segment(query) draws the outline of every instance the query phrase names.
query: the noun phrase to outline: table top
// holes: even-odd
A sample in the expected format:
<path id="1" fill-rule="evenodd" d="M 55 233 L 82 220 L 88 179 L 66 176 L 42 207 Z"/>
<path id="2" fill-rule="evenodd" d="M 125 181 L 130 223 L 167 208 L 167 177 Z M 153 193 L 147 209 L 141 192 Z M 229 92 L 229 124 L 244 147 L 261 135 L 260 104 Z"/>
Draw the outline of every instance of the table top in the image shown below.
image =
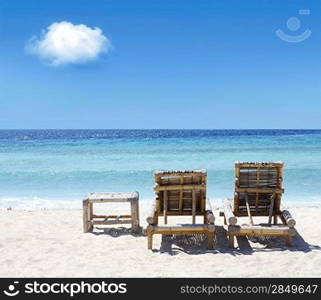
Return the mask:
<path id="1" fill-rule="evenodd" d="M 139 193 L 137 192 L 100 192 L 96 193 L 92 193 L 87 196 L 86 200 L 88 200 L 92 202 L 127 202 L 140 199 L 139 198 Z"/>

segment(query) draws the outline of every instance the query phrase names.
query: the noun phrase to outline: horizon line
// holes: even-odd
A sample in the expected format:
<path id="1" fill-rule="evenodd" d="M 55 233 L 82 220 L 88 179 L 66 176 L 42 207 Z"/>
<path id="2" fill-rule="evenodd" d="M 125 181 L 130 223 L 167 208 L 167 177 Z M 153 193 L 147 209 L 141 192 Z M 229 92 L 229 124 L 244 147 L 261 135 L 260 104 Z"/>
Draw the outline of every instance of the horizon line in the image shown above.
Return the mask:
<path id="1" fill-rule="evenodd" d="M 220 128 L 216 129 L 212 128 L 15 128 L 0 128 L 0 131 L 5 131 L 22 130 L 20 131 L 27 130 L 138 130 L 171 130 L 199 130 L 197 131 L 206 130 L 215 130 L 219 131 L 228 130 L 260 130 L 321 130 L 321 128 L 238 128 Z"/>

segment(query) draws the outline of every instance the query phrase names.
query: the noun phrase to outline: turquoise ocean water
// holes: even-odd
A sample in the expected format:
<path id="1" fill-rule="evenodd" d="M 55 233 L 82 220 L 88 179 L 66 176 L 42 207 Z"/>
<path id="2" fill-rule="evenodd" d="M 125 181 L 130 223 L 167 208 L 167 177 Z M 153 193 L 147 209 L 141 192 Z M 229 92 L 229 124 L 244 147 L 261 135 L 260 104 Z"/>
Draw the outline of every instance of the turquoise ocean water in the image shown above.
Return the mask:
<path id="1" fill-rule="evenodd" d="M 285 201 L 289 203 L 304 204 L 309 203 L 313 205 L 321 203 L 321 130 L 0 130 L 0 207 L 27 208 L 81 208 L 81 198 L 93 191 L 139 191 L 141 202 L 153 199 L 153 170 L 190 169 L 206 169 L 208 173 L 208 195 L 215 203 L 226 197 L 231 197 L 233 193 L 234 169 L 234 161 L 285 161 L 284 175 Z"/>

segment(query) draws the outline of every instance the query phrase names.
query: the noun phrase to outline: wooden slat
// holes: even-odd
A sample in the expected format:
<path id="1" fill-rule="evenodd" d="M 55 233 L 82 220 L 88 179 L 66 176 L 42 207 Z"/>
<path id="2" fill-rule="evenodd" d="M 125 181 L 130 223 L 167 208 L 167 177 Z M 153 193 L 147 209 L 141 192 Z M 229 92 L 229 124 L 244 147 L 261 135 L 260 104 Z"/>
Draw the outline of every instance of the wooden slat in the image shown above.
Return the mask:
<path id="1" fill-rule="evenodd" d="M 156 204 L 156 209 L 157 213 L 162 213 L 161 206 L 161 201 L 159 197 L 160 196 L 156 196 L 156 200 L 155 198 Z"/>
<path id="2" fill-rule="evenodd" d="M 282 162 L 236 162 L 235 165 L 236 167 L 249 168 L 257 168 L 259 166 L 266 168 L 268 168 L 283 167 L 284 163 Z"/>
<path id="3" fill-rule="evenodd" d="M 238 163 L 236 163 L 235 166 L 235 179 L 236 177 L 235 184 L 235 192 L 238 187 L 239 189 L 239 181 L 240 169 Z M 238 196 L 234 191 L 234 210 L 237 211 L 239 210 L 239 201 Z"/>
<path id="4" fill-rule="evenodd" d="M 271 198 L 270 206 L 269 211 L 269 213 L 268 224 L 271 225 L 272 221 L 273 212 L 274 208 L 275 194 L 273 194 Z"/>
<path id="5" fill-rule="evenodd" d="M 256 193 L 272 193 L 281 194 L 285 191 L 282 189 L 264 188 L 236 188 L 235 191 L 238 192 Z"/>
<path id="6" fill-rule="evenodd" d="M 127 199 L 107 199 L 109 200 L 103 199 L 93 199 L 88 201 L 90 201 L 90 203 L 127 203 L 131 201 Z"/>
<path id="7" fill-rule="evenodd" d="M 201 190 L 200 193 L 200 210 L 201 212 L 205 212 L 206 208 L 206 204 L 209 202 L 207 198 L 206 197 L 206 192 L 205 190 Z"/>
<path id="8" fill-rule="evenodd" d="M 129 202 L 132 200 L 137 200 L 139 196 L 137 192 L 127 193 L 114 192 L 112 193 L 105 192 L 107 193 L 92 193 L 86 198 L 92 203 L 97 203 L 104 202 L 108 203 L 117 202 Z"/>
<path id="9" fill-rule="evenodd" d="M 154 176 L 155 178 L 159 178 L 169 176 L 194 176 L 194 175 L 198 176 L 202 176 L 206 175 L 206 170 L 202 170 L 184 171 L 172 170 L 170 171 L 156 171 L 154 172 Z"/>
<path id="10" fill-rule="evenodd" d="M 253 219 L 252 217 L 250 208 L 248 199 L 248 195 L 246 194 L 245 193 L 245 197 L 247 212 L 250 220 L 250 224 L 253 225 Z"/>
<path id="11" fill-rule="evenodd" d="M 158 185 L 154 187 L 155 192 L 167 191 L 172 190 L 170 191 L 178 190 L 176 191 L 185 190 L 204 190 L 206 189 L 206 185 L 190 184 L 192 185 L 168 185 L 160 186 Z"/>
<path id="12" fill-rule="evenodd" d="M 182 211 L 183 207 L 183 200 L 184 202 L 183 197 L 183 190 L 180 190 L 179 206 L 179 210 Z M 185 184 L 184 183 L 183 177 L 181 177 L 180 180 L 181 185 Z"/>
<path id="13" fill-rule="evenodd" d="M 283 168 L 278 168 L 278 183 L 280 188 L 282 188 L 283 176 Z M 281 195 L 277 195 L 275 203 L 275 207 L 278 209 L 280 209 L 281 203 Z"/>
<path id="14" fill-rule="evenodd" d="M 183 192 L 181 189 L 179 199 L 179 211 L 181 212 L 183 208 L 183 200 L 184 202 L 183 196 Z"/>
<path id="15" fill-rule="evenodd" d="M 168 204 L 167 191 L 166 189 L 163 193 L 163 202 L 164 210 L 163 208 L 164 219 L 164 223 L 167 224 L 167 218 Z"/>
<path id="16" fill-rule="evenodd" d="M 195 216 L 196 210 L 196 199 L 195 190 L 193 190 L 192 193 L 192 223 L 195 224 L 196 218 L 196 214 Z"/>
<path id="17" fill-rule="evenodd" d="M 248 216 L 246 208 L 244 209 L 246 210 L 241 210 L 240 212 L 240 210 L 236 212 L 237 211 L 233 211 L 233 214 L 237 217 L 246 217 Z M 252 217 L 261 216 L 261 217 L 268 216 L 268 212 L 266 210 L 262 211 L 264 210 L 260 211 L 257 212 L 253 211 L 252 212 Z M 282 213 L 278 212 L 280 213 L 274 213 L 274 215 L 279 215 Z"/>
<path id="18" fill-rule="evenodd" d="M 259 186 L 260 178 L 260 173 L 259 170 L 256 174 L 256 188 L 260 187 Z M 257 192 L 256 194 L 256 201 L 255 206 L 257 212 L 259 198 L 259 194 Z"/>
<path id="19" fill-rule="evenodd" d="M 167 216 L 191 216 L 192 214 L 192 210 L 190 209 L 186 210 L 188 209 L 182 211 L 181 213 L 177 208 L 177 210 L 173 210 L 167 211 Z M 204 214 L 205 213 L 201 212 L 196 211 L 195 215 L 198 216 L 203 216 Z M 160 216 L 164 216 L 163 211 L 157 214 Z"/>

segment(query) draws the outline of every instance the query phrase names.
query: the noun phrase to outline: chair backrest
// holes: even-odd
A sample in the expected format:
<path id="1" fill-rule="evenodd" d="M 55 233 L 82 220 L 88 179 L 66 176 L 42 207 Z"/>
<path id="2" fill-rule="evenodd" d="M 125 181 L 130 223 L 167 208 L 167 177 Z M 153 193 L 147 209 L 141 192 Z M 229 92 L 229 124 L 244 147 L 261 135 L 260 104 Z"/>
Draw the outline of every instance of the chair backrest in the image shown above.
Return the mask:
<path id="1" fill-rule="evenodd" d="M 274 197 L 273 215 L 280 213 L 280 203 L 282 194 L 284 191 L 282 187 L 282 182 L 283 162 L 235 162 L 235 188 L 233 208 L 233 213 L 237 216 L 243 216 L 247 215 L 246 196 L 247 196 L 250 209 L 252 216 L 267 216 L 269 213 L 271 202 L 271 197 Z"/>
<path id="2" fill-rule="evenodd" d="M 198 171 L 171 171 L 165 172 L 161 171 L 155 172 L 155 186 L 154 188 L 156 196 L 156 207 L 158 215 L 163 215 L 164 212 L 169 215 L 192 215 L 194 210 L 195 215 L 200 215 L 205 214 L 206 204 L 206 180 L 207 174 L 205 170 Z"/>

